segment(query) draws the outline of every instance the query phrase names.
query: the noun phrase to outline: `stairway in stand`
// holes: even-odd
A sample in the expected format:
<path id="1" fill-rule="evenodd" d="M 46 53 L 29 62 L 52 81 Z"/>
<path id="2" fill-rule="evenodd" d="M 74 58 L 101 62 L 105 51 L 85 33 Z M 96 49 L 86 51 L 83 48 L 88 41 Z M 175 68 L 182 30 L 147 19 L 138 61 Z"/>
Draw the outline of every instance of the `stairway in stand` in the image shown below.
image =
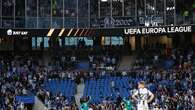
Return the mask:
<path id="1" fill-rule="evenodd" d="M 76 103 L 79 107 L 80 105 L 80 99 L 83 95 L 85 86 L 84 83 L 80 83 L 82 84 L 77 85 L 77 94 L 75 96 Z"/>

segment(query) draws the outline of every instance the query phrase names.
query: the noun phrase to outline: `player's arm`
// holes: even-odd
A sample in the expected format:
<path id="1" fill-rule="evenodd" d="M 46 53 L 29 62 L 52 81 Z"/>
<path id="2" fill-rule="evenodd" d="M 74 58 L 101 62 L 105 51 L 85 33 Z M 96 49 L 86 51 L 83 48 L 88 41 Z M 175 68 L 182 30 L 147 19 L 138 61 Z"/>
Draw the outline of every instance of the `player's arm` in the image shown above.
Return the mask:
<path id="1" fill-rule="evenodd" d="M 137 101 L 139 99 L 135 96 L 137 95 L 132 95 L 133 100 Z"/>
<path id="2" fill-rule="evenodd" d="M 137 94 L 138 96 L 138 91 L 137 91 L 132 95 L 132 99 L 136 101 L 138 101 Z"/>
<path id="3" fill-rule="evenodd" d="M 150 96 L 147 102 L 149 103 L 154 99 L 154 95 L 150 90 L 149 92 L 149 96 Z"/>

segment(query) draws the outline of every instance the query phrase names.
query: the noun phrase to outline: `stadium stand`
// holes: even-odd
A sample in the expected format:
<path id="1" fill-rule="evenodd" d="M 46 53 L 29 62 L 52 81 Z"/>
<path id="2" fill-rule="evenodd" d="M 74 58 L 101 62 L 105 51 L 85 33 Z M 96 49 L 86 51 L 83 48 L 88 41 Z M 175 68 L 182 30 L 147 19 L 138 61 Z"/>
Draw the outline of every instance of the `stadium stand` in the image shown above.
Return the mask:
<path id="1" fill-rule="evenodd" d="M 108 78 L 104 78 L 95 80 L 87 80 L 85 84 L 85 89 L 83 97 L 84 95 L 84 97 L 89 96 L 90 96 L 92 100 L 90 100 L 91 103 L 95 103 L 97 104 L 102 102 L 105 98 L 109 96 L 113 98 L 112 100 L 116 100 L 117 93 L 118 94 L 120 94 L 122 98 L 123 97 L 129 97 L 129 95 L 130 95 L 128 91 L 130 90 L 129 86 L 127 86 L 129 82 L 128 77 L 106 77 Z"/>
<path id="2" fill-rule="evenodd" d="M 82 110 L 82 103 L 89 110 L 124 110 L 125 106 L 125 101 L 128 100 L 132 105 L 132 110 L 136 110 L 136 106 L 139 101 L 133 99 L 132 96 L 138 89 L 138 82 L 144 81 L 147 89 L 151 91 L 155 97 L 149 105 L 149 110 L 195 110 L 195 28 L 195 0 L 0 0 L 0 110 Z M 166 30 L 164 33 L 159 33 L 161 28 Z M 140 30 L 144 32 L 133 33 L 132 31 Z M 39 106 L 34 108 L 36 101 Z M 21 35 L 25 33 L 29 33 L 26 35 Z M 146 32 L 147 29 L 151 31 Z"/>
<path id="3" fill-rule="evenodd" d="M 70 80 L 48 80 L 50 81 L 46 81 L 44 85 L 44 89 L 46 89 L 50 94 L 51 92 L 51 97 L 48 99 L 47 100 L 45 103 L 47 106 L 48 107 L 53 109 L 57 109 L 59 108 L 60 110 L 60 106 L 63 107 L 61 106 L 66 106 L 71 105 L 74 101 L 74 96 L 76 92 L 76 85 L 74 81 Z M 59 105 L 62 103 L 64 105 Z M 60 100 L 59 102 L 57 101 Z M 66 102 L 63 102 L 64 101 Z"/>

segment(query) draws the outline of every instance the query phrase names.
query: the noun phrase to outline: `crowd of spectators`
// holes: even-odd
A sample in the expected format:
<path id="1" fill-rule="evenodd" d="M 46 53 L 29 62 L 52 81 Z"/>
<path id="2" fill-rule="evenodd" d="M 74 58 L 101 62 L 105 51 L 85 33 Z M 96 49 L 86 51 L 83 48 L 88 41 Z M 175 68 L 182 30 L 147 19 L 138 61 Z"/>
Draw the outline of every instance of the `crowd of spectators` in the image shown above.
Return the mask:
<path id="1" fill-rule="evenodd" d="M 136 103 L 135 101 L 131 99 L 131 95 L 134 93 L 137 88 L 137 84 L 140 80 L 144 80 L 147 84 L 147 88 L 149 88 L 155 96 L 155 98 L 151 104 L 150 102 L 150 109 L 153 110 L 191 110 L 195 109 L 195 79 L 195 74 L 194 70 L 190 68 L 186 69 L 180 68 L 174 68 L 172 69 L 167 70 L 149 69 L 134 69 L 130 72 L 126 73 L 128 74 L 126 75 L 130 77 L 129 83 L 130 91 L 130 98 L 134 106 L 135 107 L 136 107 Z M 119 93 L 117 100 L 112 100 L 112 96 L 104 97 L 103 103 L 95 104 L 92 103 L 88 105 L 95 110 L 104 110 L 106 109 L 111 110 L 114 108 L 118 108 L 122 110 L 122 104 L 124 103 L 123 98 Z M 114 81 L 110 84 L 114 86 Z M 118 76 L 121 77 L 121 75 Z"/>
<path id="2" fill-rule="evenodd" d="M 162 47 L 158 50 L 152 49 L 152 51 L 150 50 L 144 51 L 144 55 L 142 55 L 138 57 L 133 67 L 130 71 L 118 72 L 111 72 L 114 73 L 110 75 L 112 75 L 121 77 L 122 76 L 127 76 L 131 79 L 129 81 L 130 93 L 130 97 L 135 91 L 137 87 L 137 83 L 141 80 L 144 80 L 147 84 L 147 88 L 148 88 L 154 93 L 155 97 L 155 98 L 151 104 L 150 102 L 150 106 L 152 110 L 191 110 L 195 109 L 195 82 L 194 53 L 192 49 L 175 49 L 170 51 L 172 52 L 162 52 L 166 50 Z M 111 100 L 111 96 L 105 97 L 104 98 L 105 100 L 101 103 L 97 105 L 98 104 L 90 104 L 90 107 L 94 109 L 102 110 L 106 109 L 111 110 L 111 109 L 119 107 L 119 109 L 122 109 L 123 98 L 122 96 L 121 98 L 119 93 L 117 100 Z M 168 61 L 166 60 L 174 62 L 169 66 L 171 67 L 167 68 L 165 68 L 160 64 L 164 61 Z M 104 76 L 106 74 L 99 74 L 98 78 L 100 78 Z M 112 81 L 110 86 L 115 86 L 114 81 Z M 135 106 L 136 101 L 135 103 L 133 99 L 132 101 L 134 105 Z M 147 52 L 151 52 L 148 55 Z"/>
<path id="3" fill-rule="evenodd" d="M 55 69 L 66 69 L 71 70 L 75 69 L 78 64 L 84 62 L 89 63 L 89 67 L 88 70 L 92 70 L 103 69 L 107 67 L 111 67 L 116 68 L 117 64 L 120 60 L 120 56 L 122 56 L 119 54 L 121 51 L 120 47 L 115 46 L 111 47 L 105 47 L 107 46 L 101 47 L 97 47 L 95 50 L 93 47 L 89 46 L 85 46 L 85 45 L 84 41 L 80 40 L 79 43 L 78 47 L 70 47 L 64 52 L 58 53 L 51 58 L 51 63 L 50 61 L 49 65 L 55 65 L 53 66 L 57 68 Z M 72 51 L 72 50 L 76 50 L 77 51 Z"/>
<path id="4" fill-rule="evenodd" d="M 50 78 L 55 78 L 54 76 L 59 73 L 63 73 L 60 71 L 55 71 L 52 69 L 50 70 L 47 66 L 43 65 L 41 60 L 37 60 L 41 58 L 34 58 L 30 56 L 24 56 L 9 56 L 3 57 L 1 58 L 0 67 L 0 91 L 1 95 L 0 102 L 0 109 L 3 110 L 15 110 L 13 109 L 21 110 L 32 109 L 32 105 L 26 105 L 22 102 L 16 101 L 16 96 L 38 96 L 38 97 L 43 103 L 48 104 L 51 106 L 54 105 L 58 105 L 60 108 L 63 104 L 67 104 L 67 98 L 59 94 L 55 95 L 56 94 L 51 94 L 50 91 L 43 89 L 44 83 L 46 81 Z M 65 106 L 72 106 L 69 104 Z"/>
<path id="5" fill-rule="evenodd" d="M 153 50 L 153 53 L 147 54 L 149 56 L 143 56 L 138 58 L 134 67 L 135 71 L 131 73 L 132 77 L 137 78 L 141 77 L 141 79 L 146 81 L 148 85 L 148 86 L 155 94 L 155 99 L 152 105 L 162 110 L 177 110 L 191 110 L 195 108 L 195 98 L 194 100 L 195 92 L 195 74 L 193 66 L 194 64 L 194 53 L 192 49 L 191 48 L 185 49 L 175 49 L 170 51 L 172 52 L 162 52 L 164 48 L 162 48 L 157 51 Z M 171 61 L 173 62 L 170 66 L 169 68 L 165 68 L 160 64 L 164 61 Z M 168 63 L 166 63 L 167 67 Z"/>
<path id="6" fill-rule="evenodd" d="M 81 79 L 88 78 L 89 76 L 94 77 L 92 73 L 95 73 L 95 71 L 87 72 L 78 71 L 74 70 L 74 66 L 78 63 L 79 63 L 79 57 L 75 55 L 71 54 L 73 55 L 67 56 L 63 55 L 59 57 L 55 57 L 50 61 L 48 65 L 44 65 L 44 64 L 43 60 L 39 57 L 27 55 L 12 56 L 12 55 L 5 56 L 1 56 L 0 59 L 0 90 L 1 94 L 0 103 L 0 109 L 4 110 L 7 109 L 27 109 L 25 104 L 21 102 L 16 101 L 16 96 L 32 95 L 36 95 L 48 108 L 52 108 L 54 106 L 52 105 L 57 105 L 57 109 L 68 108 L 75 108 L 75 102 L 68 102 L 67 98 L 61 94 L 51 94 L 51 92 L 44 89 L 43 90 L 44 82 L 49 80 L 52 79 L 58 79 L 60 80 L 65 79 L 69 79 L 74 80 L 79 83 Z M 96 59 L 94 54 L 93 62 L 90 58 L 87 58 L 87 62 L 89 62 L 94 63 L 95 59 L 97 62 L 98 59 Z M 98 58 L 102 58 L 100 55 Z"/>
<path id="7" fill-rule="evenodd" d="M 22 108 L 20 109 L 24 109 L 24 108 L 23 104 L 18 104 L 22 106 L 20 106 L 16 103 L 15 98 L 17 96 L 30 94 L 28 90 L 34 90 L 36 89 L 36 85 L 31 84 L 32 80 L 34 78 L 36 78 L 35 70 L 38 69 L 37 63 L 32 61 L 32 59 L 26 59 L 23 57 L 18 57 L 16 56 L 15 58 L 7 56 L 1 59 L 0 66 L 0 85 L 1 99 L 0 97 L 1 102 L 0 105 L 2 110 L 11 109 L 15 109 L 18 107 Z"/>
<path id="8" fill-rule="evenodd" d="M 56 110 L 54 109 L 61 110 L 74 110 L 78 107 L 77 106 L 74 100 L 72 101 L 74 102 L 69 101 L 67 97 L 63 96 L 61 93 L 54 95 L 53 95 L 49 92 L 47 91 L 44 95 L 44 93 L 43 91 L 43 95 L 40 96 L 44 96 L 41 101 L 44 102 L 44 103 L 47 108 L 47 109 L 52 110 Z"/>
<path id="9" fill-rule="evenodd" d="M 54 59 L 53 61 L 60 61 L 57 63 L 51 61 L 51 65 L 44 65 L 41 59 L 37 57 L 33 56 L 26 55 L 20 56 L 2 56 L 0 60 L 0 91 L 1 95 L 0 102 L 0 109 L 4 110 L 9 109 L 29 109 L 29 106 L 24 105 L 21 101 L 18 103 L 15 99 L 16 96 L 25 95 L 36 95 L 48 108 L 52 108 L 54 104 L 57 105 L 58 109 L 70 109 L 77 108 L 75 101 L 72 103 L 68 102 L 67 98 L 60 93 L 58 94 L 53 94 L 49 91 L 43 89 L 43 85 L 45 81 L 52 79 L 68 79 L 75 80 L 76 83 L 81 83 L 85 81 L 85 79 L 91 78 L 96 79 L 106 76 L 107 74 L 121 77 L 122 76 L 127 76 L 131 78 L 129 81 L 129 87 L 131 88 L 130 95 L 133 93 L 139 80 L 143 80 L 147 83 L 147 87 L 155 94 L 155 100 L 149 105 L 156 110 L 191 110 L 195 108 L 195 98 L 194 100 L 195 92 L 195 82 L 194 61 L 194 54 L 192 49 L 182 50 L 184 49 L 174 49 L 169 54 L 162 52 L 157 52 L 153 54 L 148 54 L 148 57 L 142 56 L 138 57 L 136 63 L 130 71 L 118 72 L 114 70 L 107 71 L 106 69 L 98 69 L 99 65 L 103 65 L 108 66 L 112 66 L 117 64 L 117 56 L 115 57 L 108 54 L 103 55 L 89 54 L 87 60 L 93 68 L 88 71 L 80 71 L 72 69 L 63 69 L 64 62 L 70 62 L 65 59 L 69 58 L 71 62 L 78 63 L 79 59 L 77 55 L 68 57 L 66 56 L 61 56 L 59 60 Z M 90 107 L 98 109 L 107 109 L 109 110 L 117 107 L 122 109 L 123 96 L 122 98 L 119 93 L 117 100 L 110 100 L 110 97 L 105 97 L 105 99 L 102 103 L 98 104 L 90 104 Z M 168 59 L 169 60 L 173 60 L 173 64 L 170 68 L 164 69 L 159 63 Z M 94 64 L 96 64 L 95 69 L 93 69 Z M 148 60 L 152 63 L 147 63 Z M 132 100 L 134 104 L 135 102 Z"/>

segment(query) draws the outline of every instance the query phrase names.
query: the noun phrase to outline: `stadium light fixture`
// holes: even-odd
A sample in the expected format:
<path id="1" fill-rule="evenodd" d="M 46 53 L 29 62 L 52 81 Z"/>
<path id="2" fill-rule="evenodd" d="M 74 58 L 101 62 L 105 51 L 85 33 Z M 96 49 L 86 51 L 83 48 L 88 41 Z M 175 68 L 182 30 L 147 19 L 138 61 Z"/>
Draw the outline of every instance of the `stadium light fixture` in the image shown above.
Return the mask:
<path id="1" fill-rule="evenodd" d="M 167 7 L 166 10 L 168 11 L 171 10 L 169 11 L 174 10 L 175 10 L 175 9 L 174 5 L 173 7 Z"/>
<path id="2" fill-rule="evenodd" d="M 108 2 L 108 0 L 101 0 L 101 2 Z"/>

